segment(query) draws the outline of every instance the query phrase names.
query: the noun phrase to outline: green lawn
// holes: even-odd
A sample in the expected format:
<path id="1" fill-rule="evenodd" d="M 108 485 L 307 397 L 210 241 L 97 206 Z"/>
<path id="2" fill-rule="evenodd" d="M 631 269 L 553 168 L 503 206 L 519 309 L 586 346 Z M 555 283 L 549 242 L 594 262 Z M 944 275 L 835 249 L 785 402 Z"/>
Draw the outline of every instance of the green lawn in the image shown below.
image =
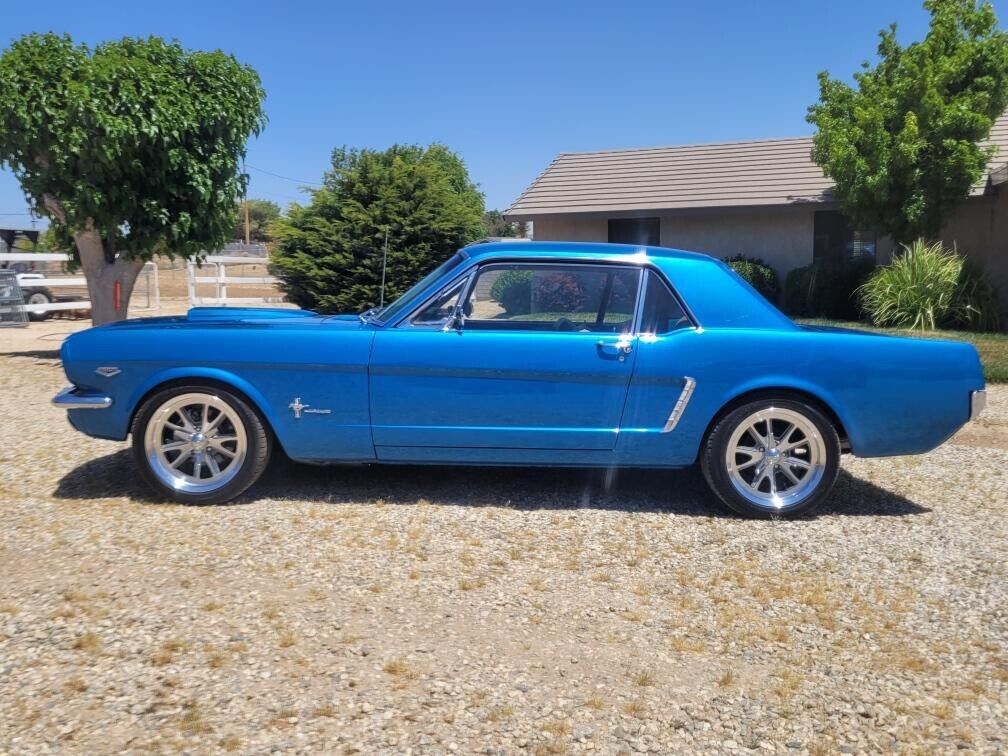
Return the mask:
<path id="1" fill-rule="evenodd" d="M 879 329 L 861 322 L 820 319 L 797 319 L 798 323 L 816 326 L 839 327 L 878 332 L 904 336 L 945 339 L 970 342 L 978 351 L 983 364 L 986 381 L 993 383 L 1008 383 L 1008 334 L 998 333 L 977 333 L 947 330 L 925 331 L 914 331 L 894 329 Z"/>

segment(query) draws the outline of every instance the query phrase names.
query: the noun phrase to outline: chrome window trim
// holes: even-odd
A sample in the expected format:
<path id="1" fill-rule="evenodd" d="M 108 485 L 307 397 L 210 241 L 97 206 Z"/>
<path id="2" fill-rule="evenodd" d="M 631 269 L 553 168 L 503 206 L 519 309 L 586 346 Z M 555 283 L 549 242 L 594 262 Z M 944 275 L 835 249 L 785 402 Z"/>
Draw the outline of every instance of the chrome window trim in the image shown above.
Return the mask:
<path id="1" fill-rule="evenodd" d="M 465 286 L 461 303 L 467 301 L 481 273 L 487 269 L 501 266 L 524 265 L 540 267 L 568 267 L 619 268 L 625 270 L 632 270 L 638 273 L 638 282 L 637 299 L 629 331 L 623 334 L 610 334 L 634 339 L 640 322 L 638 318 L 643 292 L 641 285 L 647 271 L 643 265 L 620 261 L 576 260 L 551 260 L 499 259 L 478 264 L 466 274 L 470 278 Z M 453 286 L 450 284 L 428 299 L 406 319 L 410 320 L 432 301 Z M 494 332 L 540 334 L 545 331 L 522 329 L 502 329 L 494 329 Z M 587 333 L 576 331 L 551 331 L 551 333 L 568 333 L 576 335 L 598 335 L 605 332 L 594 331 Z"/>
<path id="2" fill-rule="evenodd" d="M 54 405 L 63 409 L 106 409 L 112 405 L 112 398 L 98 393 L 82 392 L 75 386 L 69 386 L 60 391 L 51 401 Z"/>
<path id="3" fill-rule="evenodd" d="M 974 420 L 979 417 L 985 408 L 986 404 L 986 391 L 982 389 L 971 392 L 970 407 L 970 421 Z"/>
<path id="4" fill-rule="evenodd" d="M 696 383 L 695 379 L 689 376 L 685 376 L 683 388 L 661 432 L 665 434 L 674 430 L 686 409 L 696 387 Z"/>

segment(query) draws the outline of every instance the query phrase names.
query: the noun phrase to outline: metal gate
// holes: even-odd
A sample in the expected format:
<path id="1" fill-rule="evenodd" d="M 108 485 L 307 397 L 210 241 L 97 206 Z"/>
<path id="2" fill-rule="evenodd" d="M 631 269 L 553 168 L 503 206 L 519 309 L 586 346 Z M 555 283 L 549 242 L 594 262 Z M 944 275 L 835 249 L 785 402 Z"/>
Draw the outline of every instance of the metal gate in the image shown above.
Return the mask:
<path id="1" fill-rule="evenodd" d="M 22 295 L 15 270 L 0 270 L 0 326 L 25 326 L 28 322 L 27 314 L 24 309 Z"/>

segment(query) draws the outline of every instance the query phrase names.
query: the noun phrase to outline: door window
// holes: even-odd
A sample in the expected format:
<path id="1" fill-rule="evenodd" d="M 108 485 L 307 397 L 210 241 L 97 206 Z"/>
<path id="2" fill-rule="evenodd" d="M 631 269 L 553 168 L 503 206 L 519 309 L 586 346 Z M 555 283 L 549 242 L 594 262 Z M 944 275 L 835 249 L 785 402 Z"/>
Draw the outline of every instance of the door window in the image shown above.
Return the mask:
<path id="1" fill-rule="evenodd" d="M 465 329 L 502 330 L 536 330 L 607 333 L 629 333 L 633 324 L 640 274 L 640 269 L 605 265 L 518 264 L 491 264 L 480 270 L 465 306 Z"/>

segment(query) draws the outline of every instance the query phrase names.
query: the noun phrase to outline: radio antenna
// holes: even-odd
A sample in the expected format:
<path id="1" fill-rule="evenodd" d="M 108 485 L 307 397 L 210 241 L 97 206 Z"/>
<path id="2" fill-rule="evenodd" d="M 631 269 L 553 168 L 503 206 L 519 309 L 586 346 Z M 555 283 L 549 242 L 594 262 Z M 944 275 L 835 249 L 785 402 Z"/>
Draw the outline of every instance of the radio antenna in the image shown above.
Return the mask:
<path id="1" fill-rule="evenodd" d="M 388 249 L 388 237 L 389 231 L 386 225 L 385 232 L 384 249 L 383 258 L 382 275 L 380 293 L 380 307 L 384 308 L 384 296 L 386 276 L 387 257 Z"/>

